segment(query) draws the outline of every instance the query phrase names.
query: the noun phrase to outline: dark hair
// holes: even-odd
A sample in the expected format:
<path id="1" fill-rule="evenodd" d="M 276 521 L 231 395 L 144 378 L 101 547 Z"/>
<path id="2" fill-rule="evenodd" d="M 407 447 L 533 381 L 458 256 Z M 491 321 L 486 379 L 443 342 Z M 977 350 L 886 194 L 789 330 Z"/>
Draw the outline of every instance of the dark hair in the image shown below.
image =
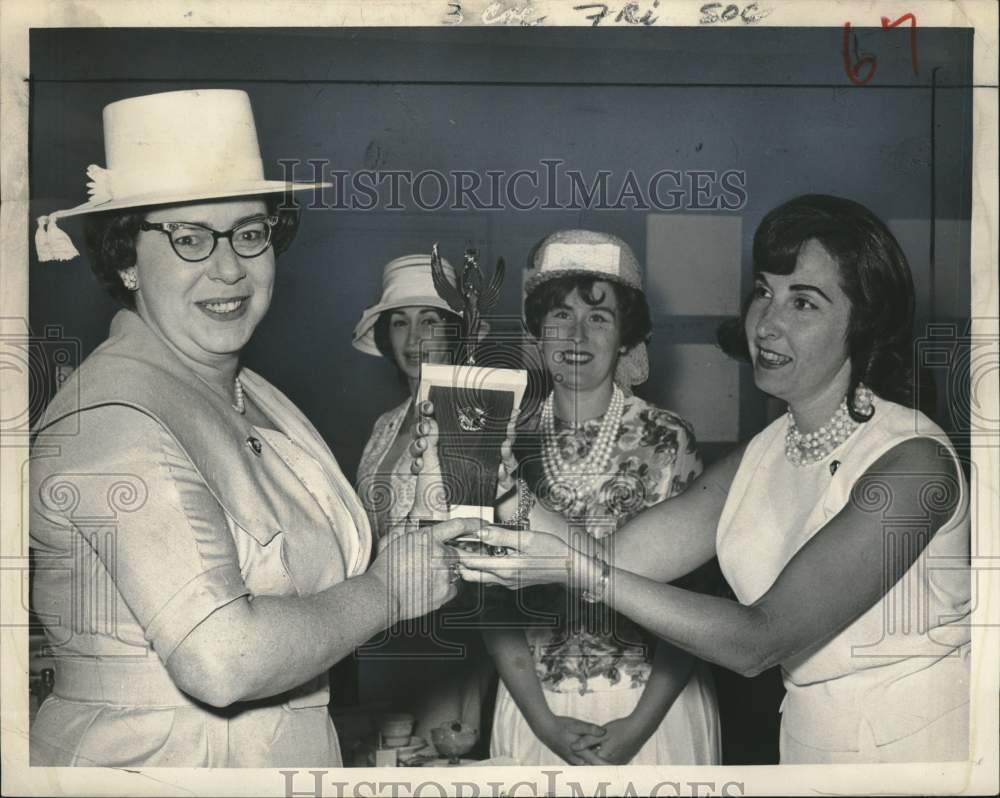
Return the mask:
<path id="1" fill-rule="evenodd" d="M 604 298 L 603 294 L 594 294 L 595 283 L 605 281 L 610 284 L 617 298 L 619 327 L 622 345 L 630 348 L 648 339 L 652 329 L 649 308 L 644 295 L 641 291 L 600 275 L 569 274 L 551 279 L 538 285 L 524 300 L 524 314 L 528 330 L 535 338 L 540 338 L 542 322 L 548 312 L 564 302 L 566 297 L 575 289 L 587 304 L 597 306 Z"/>
<path id="2" fill-rule="evenodd" d="M 88 215 L 85 220 L 84 233 L 92 271 L 111 296 L 122 305 L 130 309 L 135 310 L 135 294 L 123 286 L 119 272 L 134 266 L 136 262 L 136 240 L 147 214 L 163 206 L 146 206 L 120 211 L 111 211 Z M 271 244 L 276 257 L 288 248 L 295 236 L 299 225 L 299 210 L 297 206 L 286 204 L 280 193 L 259 196 L 266 204 L 268 215 L 278 215 L 278 223 L 274 230 Z M 217 202 L 231 201 L 231 197 L 217 200 Z"/>
<path id="3" fill-rule="evenodd" d="M 389 325 L 392 309 L 380 313 L 373 328 L 374 342 L 379 352 L 389 361 L 395 363 L 395 359 L 389 333 Z M 440 314 L 445 323 L 445 334 L 442 339 L 447 343 L 448 351 L 454 356 L 455 347 L 461 340 L 461 317 L 454 313 L 435 307 L 434 310 Z"/>
<path id="4" fill-rule="evenodd" d="M 753 273 L 787 275 L 793 272 L 801 249 L 809 241 L 816 240 L 838 264 L 841 288 L 851 304 L 846 343 L 851 363 L 851 377 L 847 396 L 853 396 L 858 383 L 862 382 L 883 398 L 909 406 L 913 404 L 912 332 L 915 301 L 912 278 L 907 261 L 896 239 L 881 220 L 859 203 L 833 196 L 813 194 L 794 198 L 768 213 L 757 228 L 753 242 Z M 749 360 L 745 321 L 753 296 L 752 290 L 744 301 L 740 317 L 723 323 L 718 330 L 718 343 L 732 357 Z M 857 414 L 849 402 L 850 415 L 858 421 L 868 420 Z"/>

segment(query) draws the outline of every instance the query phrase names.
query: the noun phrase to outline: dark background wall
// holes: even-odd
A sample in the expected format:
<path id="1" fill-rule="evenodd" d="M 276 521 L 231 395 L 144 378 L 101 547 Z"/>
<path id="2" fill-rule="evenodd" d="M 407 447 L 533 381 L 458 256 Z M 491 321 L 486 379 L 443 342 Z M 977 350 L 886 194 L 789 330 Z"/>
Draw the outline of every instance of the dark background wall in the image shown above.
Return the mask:
<path id="1" fill-rule="evenodd" d="M 31 39 L 31 216 L 83 202 L 86 165 L 104 163 L 100 110 L 109 102 L 139 94 L 194 87 L 240 87 L 251 95 L 269 176 L 280 177 L 279 158 L 326 159 L 334 170 L 541 170 L 540 159 L 558 158 L 590 178 L 609 169 L 612 198 L 630 169 L 643 185 L 659 169 L 745 172 L 747 202 L 737 210 L 490 210 L 306 210 L 296 244 L 280 261 L 273 306 L 246 353 L 245 362 L 285 390 L 322 432 L 350 475 L 375 417 L 404 396 L 391 367 L 350 347 L 350 334 L 364 307 L 376 301 L 382 264 L 401 253 L 427 250 L 434 239 L 454 261 L 466 245 L 480 248 L 484 265 L 503 255 L 510 268 L 494 329 L 517 334 L 521 272 L 531 246 L 555 228 L 588 227 L 617 233 L 645 260 L 654 324 L 652 377 L 640 394 L 682 413 L 701 431 L 707 460 L 756 431 L 781 408 L 754 391 L 747 369 L 722 360 L 711 347 L 718 320 L 735 312 L 748 285 L 750 238 L 762 215 L 783 200 L 807 191 L 840 194 L 864 203 L 889 222 L 908 254 L 917 284 L 919 330 L 952 359 L 934 371 L 943 401 L 936 419 L 959 437 L 967 414 L 949 380 L 962 379 L 961 352 L 952 333 L 964 331 L 969 311 L 969 255 L 972 32 L 956 29 L 919 31 L 919 74 L 912 71 L 908 31 L 857 30 L 857 47 L 878 56 L 877 73 L 866 86 L 852 86 L 843 68 L 841 29 L 446 29 L 120 30 L 34 30 Z M 78 340 L 84 355 L 104 338 L 113 310 L 82 261 L 30 265 L 30 322 L 36 334 L 51 326 Z M 751 737 L 730 743 L 731 762 L 760 755 Z M 733 700 L 752 701 L 757 693 L 746 685 L 731 685 Z M 53 388 L 52 380 L 33 386 L 36 408 Z M 78 224 L 68 219 L 62 226 L 80 242 Z M 773 717 L 773 690 L 764 701 L 766 715 Z"/>

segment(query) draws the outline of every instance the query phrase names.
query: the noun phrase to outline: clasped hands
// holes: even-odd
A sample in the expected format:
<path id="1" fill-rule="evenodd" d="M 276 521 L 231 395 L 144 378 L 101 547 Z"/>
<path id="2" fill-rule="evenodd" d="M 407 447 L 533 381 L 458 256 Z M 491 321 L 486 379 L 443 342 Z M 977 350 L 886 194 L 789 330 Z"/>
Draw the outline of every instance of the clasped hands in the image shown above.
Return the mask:
<path id="1" fill-rule="evenodd" d="M 627 716 L 610 721 L 603 726 L 566 716 L 557 716 L 550 712 L 537 724 L 536 733 L 541 741 L 551 750 L 571 765 L 618 765 L 630 763 L 651 735 L 633 716 Z"/>

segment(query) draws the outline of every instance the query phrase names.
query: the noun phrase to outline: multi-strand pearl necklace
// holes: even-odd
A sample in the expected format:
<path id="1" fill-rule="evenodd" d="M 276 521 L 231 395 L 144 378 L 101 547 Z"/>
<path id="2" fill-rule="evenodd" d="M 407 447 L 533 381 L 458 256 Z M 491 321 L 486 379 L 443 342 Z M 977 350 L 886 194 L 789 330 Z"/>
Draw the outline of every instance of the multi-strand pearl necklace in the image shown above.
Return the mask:
<path id="1" fill-rule="evenodd" d="M 624 394 L 618 386 L 614 384 L 610 404 L 601 421 L 598 433 L 590 451 L 586 457 L 572 464 L 567 463 L 561 452 L 556 435 L 553 394 L 549 395 L 543 404 L 541 417 L 543 434 L 542 457 L 546 479 L 554 492 L 572 491 L 571 503 L 581 502 L 592 493 L 598 481 L 607 476 L 606 472 L 624 411 Z"/>
<path id="2" fill-rule="evenodd" d="M 849 414 L 847 397 L 845 396 L 830 421 L 825 425 L 810 433 L 803 433 L 799 430 L 793 412 L 788 408 L 788 428 L 786 432 L 785 450 L 786 458 L 795 466 L 807 466 L 821 461 L 847 440 L 860 425 Z M 873 394 L 866 386 L 859 385 L 855 397 L 855 406 L 862 411 L 871 407 Z"/>

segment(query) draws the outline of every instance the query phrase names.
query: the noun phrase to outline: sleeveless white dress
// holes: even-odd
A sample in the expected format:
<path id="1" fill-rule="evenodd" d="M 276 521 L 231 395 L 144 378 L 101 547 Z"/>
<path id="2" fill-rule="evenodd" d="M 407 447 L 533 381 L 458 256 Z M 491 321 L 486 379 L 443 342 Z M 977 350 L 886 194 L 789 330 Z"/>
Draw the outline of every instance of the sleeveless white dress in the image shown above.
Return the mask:
<path id="1" fill-rule="evenodd" d="M 885 556 L 892 556 L 894 547 L 913 545 L 927 518 L 904 515 L 877 481 L 854 487 L 869 467 L 883 454 L 909 437 L 933 437 L 941 443 L 941 455 L 954 461 L 957 484 L 931 486 L 925 495 L 929 507 L 949 490 L 960 496 L 957 508 L 902 577 L 882 599 L 833 638 L 781 664 L 787 694 L 782 705 L 781 764 L 960 760 L 967 758 L 970 645 L 970 599 L 968 491 L 954 451 L 943 432 L 918 411 L 877 399 L 875 416 L 821 462 L 803 467 L 792 466 L 784 455 L 787 416 L 775 421 L 750 442 L 732 485 L 717 531 L 717 549 L 721 569 L 741 603 L 751 605 L 770 588 L 792 556 L 851 500 L 864 511 L 880 513 L 886 526 Z M 840 464 L 831 475 L 832 462 Z"/>

